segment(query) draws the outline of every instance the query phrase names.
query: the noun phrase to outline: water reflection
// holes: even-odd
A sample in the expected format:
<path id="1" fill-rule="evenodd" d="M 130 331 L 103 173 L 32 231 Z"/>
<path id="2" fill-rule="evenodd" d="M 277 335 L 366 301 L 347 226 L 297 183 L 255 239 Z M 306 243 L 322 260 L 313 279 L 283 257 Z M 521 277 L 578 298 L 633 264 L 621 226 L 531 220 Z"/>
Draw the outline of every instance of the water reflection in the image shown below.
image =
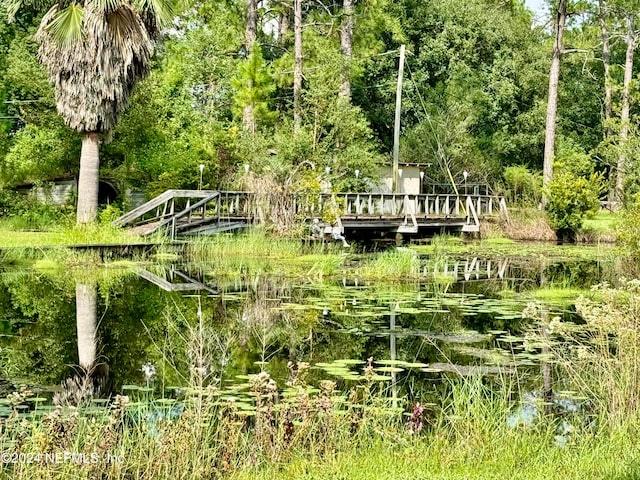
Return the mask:
<path id="1" fill-rule="evenodd" d="M 76 321 L 78 362 L 71 375 L 64 379 L 61 383 L 61 388 L 56 391 L 53 398 L 54 404 L 64 406 L 68 405 L 77 406 L 93 398 L 98 398 L 109 394 L 108 365 L 104 363 L 98 363 L 98 344 L 97 301 L 97 286 L 96 281 L 76 280 L 75 294 L 76 300 Z"/>
<path id="2" fill-rule="evenodd" d="M 214 265 L 154 265 L 138 272 L 112 272 L 65 278 L 31 271 L 11 272 L 0 275 L 0 300 L 2 308 L 0 347 L 6 362 L 0 374 L 14 384 L 20 381 L 57 390 L 57 402 L 77 403 L 85 395 L 101 396 L 129 385 L 147 385 L 143 365 L 153 365 L 157 374 L 151 386 L 166 393 L 174 387 L 219 385 L 237 381 L 236 377 L 267 369 L 274 378 L 283 383 L 288 374 L 287 362 L 303 361 L 320 366 L 312 371 L 311 380 L 318 381 L 336 373 L 336 360 L 364 361 L 372 356 L 381 373 L 390 373 L 390 389 L 394 399 L 407 395 L 432 395 L 443 374 L 488 374 L 529 368 L 538 375 L 540 362 L 524 346 L 523 334 L 533 328 L 521 313 L 530 298 L 526 295 L 542 285 L 585 289 L 603 280 L 601 263 L 593 261 L 553 261 L 547 258 L 519 259 L 504 257 L 439 257 L 421 258 L 424 278 L 395 283 L 358 279 L 346 270 L 344 278 L 327 280 L 289 279 L 265 275 L 220 277 Z M 549 315 L 571 315 L 565 304 L 548 304 Z M 339 377 L 335 379 L 345 385 L 351 380 Z"/>
<path id="3" fill-rule="evenodd" d="M 78 281 L 76 283 L 76 321 L 77 327 L 78 361 L 79 365 L 88 371 L 92 370 L 96 363 L 97 341 L 97 285 L 93 283 L 85 283 Z"/>

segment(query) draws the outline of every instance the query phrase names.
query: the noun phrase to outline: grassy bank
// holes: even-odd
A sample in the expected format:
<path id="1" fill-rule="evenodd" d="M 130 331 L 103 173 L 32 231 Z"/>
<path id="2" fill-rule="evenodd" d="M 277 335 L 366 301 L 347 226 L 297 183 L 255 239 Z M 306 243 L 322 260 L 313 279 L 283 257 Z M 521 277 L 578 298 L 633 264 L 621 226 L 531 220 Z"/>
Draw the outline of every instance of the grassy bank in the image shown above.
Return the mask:
<path id="1" fill-rule="evenodd" d="M 140 479 L 145 478 L 188 480 L 195 478 L 276 479 L 399 479 L 428 478 L 453 479 L 546 479 L 551 478 L 582 479 L 636 478 L 640 473 L 640 454 L 635 443 L 640 419 L 636 413 L 619 426 L 608 425 L 605 416 L 570 419 L 574 429 L 562 437 L 558 433 L 564 419 L 555 415 L 540 415 L 528 424 L 512 425 L 508 419 L 519 406 L 510 397 L 517 392 L 474 379 L 452 382 L 451 393 L 442 406 L 403 416 L 391 407 L 389 399 L 379 392 L 366 397 L 366 386 L 344 394 L 329 391 L 327 385 L 315 390 L 299 384 L 279 393 L 267 375 L 257 375 L 248 382 L 255 402 L 249 404 L 242 400 L 222 400 L 210 388 L 195 394 L 184 410 L 177 410 L 173 401 L 153 402 L 130 402 L 128 398 L 118 396 L 109 409 L 59 409 L 32 421 L 14 416 L 4 422 L 0 443 L 3 452 L 32 459 L 32 463 L 6 464 L 0 478 L 15 480 L 78 478 Z M 77 454 L 76 460 L 45 461 L 44 455 L 66 452 Z"/>
<path id="2" fill-rule="evenodd" d="M 548 435 L 541 433 L 520 432 L 496 439 L 491 439 L 491 446 L 478 447 L 474 452 L 463 439 L 452 441 L 441 438 L 428 438 L 390 445 L 383 442 L 377 442 L 337 454 L 328 458 L 296 458 L 286 465 L 270 467 L 256 471 L 246 471 L 232 476 L 238 479 L 328 479 L 434 479 L 451 480 L 474 479 L 549 479 L 553 478 L 574 479 L 631 479 L 640 477 L 640 457 L 626 432 L 584 439 L 568 448 L 559 448 L 551 443 Z"/>
<path id="3" fill-rule="evenodd" d="M 135 243 L 143 243 L 150 240 L 131 234 L 124 230 L 113 227 L 108 224 L 98 224 L 79 227 L 74 225 L 63 225 L 53 226 L 45 231 L 31 231 L 14 229 L 11 223 L 0 222 L 0 249 L 15 248 L 33 248 L 53 246 L 96 245 L 127 245 Z"/>
<path id="4" fill-rule="evenodd" d="M 504 239 L 545 242 L 555 242 L 558 238 L 549 224 L 546 212 L 532 208 L 515 208 L 510 210 L 510 218 L 508 223 L 503 219 L 485 219 L 481 227 L 481 237 L 485 239 Z M 612 244 L 616 242 L 616 228 L 621 220 L 621 212 L 613 212 L 606 210 L 601 210 L 593 217 L 584 219 L 581 230 L 575 235 L 577 243 L 590 244 L 608 243 Z"/>

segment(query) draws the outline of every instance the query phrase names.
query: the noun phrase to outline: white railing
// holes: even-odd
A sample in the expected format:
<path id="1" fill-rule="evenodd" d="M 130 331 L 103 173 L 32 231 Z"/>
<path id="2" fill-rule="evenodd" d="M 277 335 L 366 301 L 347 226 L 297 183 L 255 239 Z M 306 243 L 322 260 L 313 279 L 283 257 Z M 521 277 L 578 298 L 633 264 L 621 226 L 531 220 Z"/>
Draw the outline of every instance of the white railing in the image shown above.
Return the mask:
<path id="1" fill-rule="evenodd" d="M 418 217 L 466 217 L 469 205 L 473 205 L 477 217 L 493 216 L 506 210 L 506 204 L 502 197 L 485 195 L 421 194 L 356 193 L 338 193 L 334 194 L 321 194 L 315 199 L 309 197 L 297 199 L 298 213 L 316 214 L 323 211 L 326 206 L 336 207 L 342 212 L 342 216 L 359 217 L 363 216 L 384 217 L 414 215 Z"/>

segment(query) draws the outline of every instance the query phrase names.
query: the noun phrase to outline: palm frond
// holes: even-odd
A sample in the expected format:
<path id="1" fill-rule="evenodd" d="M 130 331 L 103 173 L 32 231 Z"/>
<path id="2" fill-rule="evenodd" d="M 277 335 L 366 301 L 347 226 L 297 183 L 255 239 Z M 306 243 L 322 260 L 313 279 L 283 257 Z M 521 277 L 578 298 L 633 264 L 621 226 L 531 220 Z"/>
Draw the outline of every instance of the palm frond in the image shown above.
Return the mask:
<path id="1" fill-rule="evenodd" d="M 42 11 L 51 7 L 53 1 L 47 0 L 0 0 L 0 5 L 6 10 L 7 16 L 7 21 L 12 24 L 18 11 L 26 7 L 28 7 L 36 11 Z"/>
<path id="2" fill-rule="evenodd" d="M 139 18 L 133 10 L 129 7 L 122 6 L 111 12 L 107 17 L 107 22 L 113 35 L 114 42 L 120 49 L 124 49 L 130 44 L 139 45 L 147 41 L 146 34 L 144 27 L 141 23 Z"/>
<path id="3" fill-rule="evenodd" d="M 112 12 L 118 8 L 123 4 L 122 0 L 92 0 L 99 9 L 107 13 Z"/>
<path id="4" fill-rule="evenodd" d="M 83 28 L 84 8 L 77 4 L 73 3 L 68 6 L 54 13 L 46 28 L 57 43 L 61 46 L 66 46 L 82 39 L 83 33 Z M 55 5 L 49 13 L 52 13 L 53 9 L 58 9 Z"/>
<path id="5" fill-rule="evenodd" d="M 153 36 L 148 32 L 142 16 L 128 0 L 124 0 L 111 12 L 107 12 L 92 0 L 85 2 L 81 23 L 82 41 L 61 45 L 50 26 L 59 18 L 59 11 L 54 7 L 44 16 L 35 38 L 40 44 L 38 56 L 47 69 L 49 77 L 55 86 L 57 108 L 68 126 L 80 132 L 108 132 L 115 126 L 120 115 L 126 106 L 135 82 L 149 73 L 149 64 L 153 51 Z"/>
<path id="6" fill-rule="evenodd" d="M 23 4 L 22 0 L 6 0 L 1 3 L 6 8 L 8 21 L 10 23 L 14 21 L 16 13 L 21 9 Z"/>
<path id="7" fill-rule="evenodd" d="M 153 17 L 154 22 L 161 28 L 169 24 L 173 20 L 174 12 L 174 1 L 170 0 L 134 0 L 134 6 L 142 12 L 151 13 Z"/>

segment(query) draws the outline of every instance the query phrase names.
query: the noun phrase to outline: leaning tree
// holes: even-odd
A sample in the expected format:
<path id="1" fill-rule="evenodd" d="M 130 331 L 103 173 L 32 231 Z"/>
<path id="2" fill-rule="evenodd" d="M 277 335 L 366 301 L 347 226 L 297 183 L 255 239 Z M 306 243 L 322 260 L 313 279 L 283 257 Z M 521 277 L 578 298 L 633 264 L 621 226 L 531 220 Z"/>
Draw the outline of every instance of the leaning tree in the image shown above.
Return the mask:
<path id="1" fill-rule="evenodd" d="M 48 6 L 35 37 L 39 44 L 38 57 L 47 70 L 50 81 L 54 84 L 57 109 L 67 125 L 83 135 L 78 184 L 77 222 L 81 224 L 94 222 L 97 212 L 99 176 L 99 146 L 103 135 L 113 129 L 126 106 L 134 84 L 148 73 L 155 40 L 163 24 L 171 20 L 172 12 L 171 0 L 61 0 Z M 23 0 L 4 0 L 10 20 L 23 5 Z"/>

